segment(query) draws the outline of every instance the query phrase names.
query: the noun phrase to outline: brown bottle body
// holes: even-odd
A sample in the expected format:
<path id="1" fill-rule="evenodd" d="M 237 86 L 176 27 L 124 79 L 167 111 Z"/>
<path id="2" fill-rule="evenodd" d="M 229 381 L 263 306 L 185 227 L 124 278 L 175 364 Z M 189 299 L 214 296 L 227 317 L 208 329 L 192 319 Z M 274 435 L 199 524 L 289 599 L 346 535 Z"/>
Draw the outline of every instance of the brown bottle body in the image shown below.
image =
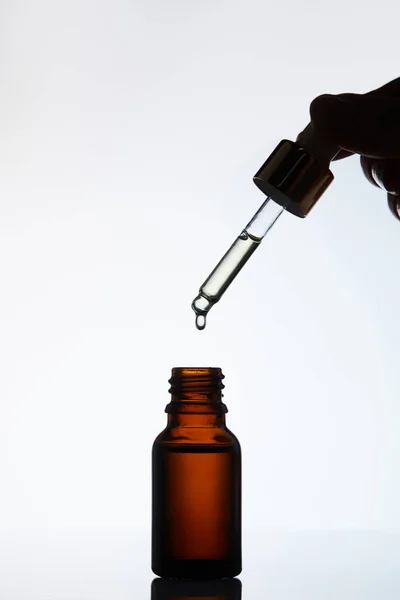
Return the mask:
<path id="1" fill-rule="evenodd" d="M 241 571 L 241 451 L 239 441 L 227 428 L 225 422 L 226 407 L 221 401 L 222 377 L 221 369 L 173 369 L 171 384 L 172 402 L 167 406 L 168 426 L 155 440 L 152 453 L 153 471 L 152 570 L 160 577 L 186 579 L 217 579 L 237 576 Z"/>

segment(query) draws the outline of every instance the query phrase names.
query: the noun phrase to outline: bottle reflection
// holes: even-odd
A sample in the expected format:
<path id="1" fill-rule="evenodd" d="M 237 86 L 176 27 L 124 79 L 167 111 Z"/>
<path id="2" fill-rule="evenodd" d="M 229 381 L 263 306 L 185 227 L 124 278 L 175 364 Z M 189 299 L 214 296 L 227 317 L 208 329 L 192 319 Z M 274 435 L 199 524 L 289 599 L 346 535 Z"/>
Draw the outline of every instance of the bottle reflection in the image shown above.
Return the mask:
<path id="1" fill-rule="evenodd" d="M 211 581 L 187 581 L 159 579 L 153 580 L 151 588 L 151 600 L 241 600 L 242 596 L 242 584 L 240 580 L 236 579 L 231 579 Z"/>

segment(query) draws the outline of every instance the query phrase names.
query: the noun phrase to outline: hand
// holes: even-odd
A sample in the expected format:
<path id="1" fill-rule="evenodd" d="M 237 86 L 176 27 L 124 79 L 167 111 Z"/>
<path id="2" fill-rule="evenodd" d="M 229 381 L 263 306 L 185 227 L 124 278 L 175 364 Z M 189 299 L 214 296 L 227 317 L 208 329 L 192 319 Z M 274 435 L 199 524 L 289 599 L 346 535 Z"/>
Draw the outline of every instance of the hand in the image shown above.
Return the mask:
<path id="1" fill-rule="evenodd" d="M 365 94 L 322 95 L 313 100 L 310 107 L 311 120 L 315 128 L 327 139 L 341 149 L 334 160 L 341 159 L 354 154 L 360 155 L 361 167 L 368 180 L 373 184 L 383 188 L 387 191 L 388 203 L 390 209 L 396 218 L 400 220 L 400 77 L 378 89 Z"/>

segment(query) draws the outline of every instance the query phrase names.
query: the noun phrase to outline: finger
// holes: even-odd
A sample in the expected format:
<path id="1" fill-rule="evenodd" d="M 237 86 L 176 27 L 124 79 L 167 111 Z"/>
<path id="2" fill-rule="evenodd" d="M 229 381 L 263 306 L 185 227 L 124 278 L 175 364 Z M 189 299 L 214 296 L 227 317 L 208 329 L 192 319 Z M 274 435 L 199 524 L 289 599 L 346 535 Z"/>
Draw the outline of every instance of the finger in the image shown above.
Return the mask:
<path id="1" fill-rule="evenodd" d="M 346 158 L 353 155 L 355 153 L 345 150 L 341 149 L 339 152 L 332 160 L 336 161 L 339 160 Z"/>
<path id="2" fill-rule="evenodd" d="M 399 196 L 388 194 L 388 204 L 389 208 L 394 216 L 400 221 L 400 196 Z"/>
<path id="3" fill-rule="evenodd" d="M 400 77 L 399 77 L 367 93 L 366 95 L 375 96 L 389 95 L 392 96 L 400 96 Z M 341 149 L 337 155 L 332 159 L 335 161 L 343 159 L 353 155 L 354 153 L 350 151 Z"/>
<path id="4" fill-rule="evenodd" d="M 346 94 L 339 96 L 326 95 L 317 97 L 310 105 L 311 119 L 317 131 L 333 144 L 344 150 L 366 156 L 378 158 L 400 158 L 400 99 L 392 96 Z"/>
<path id="5" fill-rule="evenodd" d="M 378 159 L 372 159 L 367 157 L 361 156 L 360 158 L 360 162 L 362 170 L 365 176 L 371 184 L 375 186 L 380 188 L 382 186 L 378 185 L 378 184 L 374 178 L 372 169 L 374 162 Z"/>
<path id="6" fill-rule="evenodd" d="M 386 159 L 373 159 L 365 157 L 361 157 L 361 167 L 369 182 L 376 186 L 384 189 L 388 192 L 387 199 L 389 208 L 395 217 L 400 221 L 400 160 Z"/>
<path id="7" fill-rule="evenodd" d="M 390 194 L 396 195 L 400 195 L 400 159 L 379 159 L 361 158 L 361 164 L 364 173 L 369 180 L 376 185 L 385 190 Z"/>
<path id="8" fill-rule="evenodd" d="M 400 77 L 399 77 L 380 87 L 367 93 L 366 95 L 376 96 L 377 95 L 396 96 L 400 96 Z"/>

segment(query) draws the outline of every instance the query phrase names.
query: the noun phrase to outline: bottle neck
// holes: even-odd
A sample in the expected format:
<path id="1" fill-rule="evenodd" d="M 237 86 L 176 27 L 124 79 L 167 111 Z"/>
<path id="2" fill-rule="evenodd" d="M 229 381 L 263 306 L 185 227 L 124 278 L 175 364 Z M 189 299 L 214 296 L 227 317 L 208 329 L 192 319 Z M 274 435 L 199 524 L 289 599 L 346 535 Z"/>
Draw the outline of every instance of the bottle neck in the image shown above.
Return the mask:
<path id="1" fill-rule="evenodd" d="M 175 413 L 177 414 L 168 414 L 168 427 L 199 427 L 203 428 L 208 427 L 226 427 L 226 422 L 225 415 L 204 414 Z"/>
<path id="2" fill-rule="evenodd" d="M 225 425 L 225 415 L 228 407 L 222 402 L 223 375 L 220 369 L 212 368 L 174 368 L 172 372 L 170 394 L 171 392 L 171 401 L 166 408 L 169 426 L 204 427 L 217 427 Z"/>

